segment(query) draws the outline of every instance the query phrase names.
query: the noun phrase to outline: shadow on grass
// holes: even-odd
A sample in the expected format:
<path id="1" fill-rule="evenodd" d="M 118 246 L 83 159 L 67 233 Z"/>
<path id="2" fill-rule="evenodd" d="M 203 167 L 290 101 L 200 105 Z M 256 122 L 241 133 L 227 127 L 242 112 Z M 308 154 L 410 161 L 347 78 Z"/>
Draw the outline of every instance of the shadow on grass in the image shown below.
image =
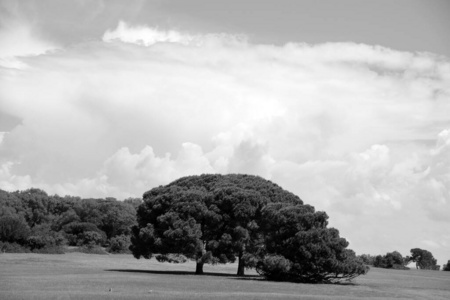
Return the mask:
<path id="1" fill-rule="evenodd" d="M 154 274 L 163 275 L 185 275 L 206 276 L 210 276 L 225 277 L 242 280 L 263 280 L 263 278 L 257 275 L 249 275 L 239 276 L 234 274 L 222 273 L 216 273 L 206 272 L 200 275 L 195 274 L 194 272 L 184 271 L 170 271 L 152 270 L 148 270 L 126 269 L 107 269 L 104 271 L 113 272 L 138 273 Z"/>
<path id="2" fill-rule="evenodd" d="M 299 284 L 314 284 L 333 285 L 356 286 L 360 285 L 351 281 L 343 281 L 332 283 L 328 283 L 324 282 L 320 283 L 312 283 L 302 282 L 304 283 L 293 281 L 279 281 L 267 280 L 261 276 L 257 275 L 249 275 L 239 276 L 235 274 L 223 273 L 216 273 L 206 272 L 200 275 L 195 274 L 194 272 L 188 271 L 173 271 L 151 270 L 127 269 L 107 269 L 103 271 L 112 272 L 139 273 L 151 274 L 166 275 L 184 275 L 207 276 L 225 277 L 227 278 L 237 280 L 246 280 L 259 281 L 282 282 L 287 282 Z"/>

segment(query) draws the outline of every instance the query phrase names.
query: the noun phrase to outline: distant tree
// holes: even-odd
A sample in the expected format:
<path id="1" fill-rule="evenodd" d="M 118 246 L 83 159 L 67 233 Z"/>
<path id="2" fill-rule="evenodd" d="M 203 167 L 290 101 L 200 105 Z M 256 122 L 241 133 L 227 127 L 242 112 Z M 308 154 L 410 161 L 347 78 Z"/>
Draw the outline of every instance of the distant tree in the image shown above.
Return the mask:
<path id="1" fill-rule="evenodd" d="M 374 265 L 375 257 L 370 255 L 371 254 L 362 254 L 357 256 L 364 264 L 369 265 Z"/>
<path id="2" fill-rule="evenodd" d="M 120 235 L 114 237 L 110 239 L 110 244 L 108 248 L 108 252 L 115 253 L 129 253 L 130 240 L 130 236 L 126 235 Z"/>
<path id="3" fill-rule="evenodd" d="M 87 222 L 73 222 L 63 226 L 63 230 L 68 241 L 70 246 L 74 246 L 91 245 L 93 244 L 98 245 L 103 244 L 106 240 L 106 234 L 98 228 L 95 224 Z"/>
<path id="4" fill-rule="evenodd" d="M 0 241 L 4 242 L 13 243 L 24 244 L 29 236 L 30 234 L 30 229 L 28 225 L 22 216 L 9 214 L 0 217 Z"/>
<path id="5" fill-rule="evenodd" d="M 81 221 L 80 217 L 77 214 L 72 208 L 69 208 L 69 209 L 56 216 L 55 217 L 52 223 L 52 229 L 57 232 L 61 230 L 65 225 L 72 223 L 76 223 Z"/>
<path id="6" fill-rule="evenodd" d="M 443 265 L 443 271 L 450 271 L 450 260 L 446 263 L 448 264 Z"/>
<path id="7" fill-rule="evenodd" d="M 389 252 L 385 255 L 384 256 L 380 255 L 376 256 L 374 260 L 373 266 L 375 267 L 393 269 L 410 269 L 405 266 L 408 262 L 409 262 L 407 258 L 403 258 L 403 256 L 397 251 L 392 251 L 394 252 Z"/>
<path id="8" fill-rule="evenodd" d="M 139 199 L 129 199 L 123 202 L 110 197 L 105 199 L 82 199 L 78 197 L 67 196 L 61 197 L 57 195 L 50 196 L 43 190 L 33 188 L 22 191 L 8 192 L 0 190 L 0 230 L 2 234 L 2 242 L 9 251 L 19 250 L 24 251 L 42 251 L 46 253 L 61 253 L 62 249 L 60 243 L 66 237 L 70 245 L 83 245 L 100 243 L 105 246 L 110 245 L 111 239 L 117 236 L 129 236 L 131 232 L 130 227 L 136 223 L 136 204 L 143 201 Z M 53 252 L 50 250 L 58 250 Z"/>
<path id="9" fill-rule="evenodd" d="M 140 198 L 134 198 L 130 197 L 130 198 L 125 199 L 123 202 L 132 206 L 133 206 L 136 210 L 137 208 L 141 203 L 142 205 L 143 200 Z"/>
<path id="10" fill-rule="evenodd" d="M 416 268 L 419 269 L 424 269 L 435 270 L 439 268 L 439 267 L 436 263 L 438 262 L 437 261 L 433 256 L 431 252 L 418 248 L 414 248 L 412 249 L 411 250 L 411 255 L 408 259 L 408 262 L 411 261 L 416 263 Z"/>
<path id="11" fill-rule="evenodd" d="M 49 218 L 48 205 L 49 197 L 45 191 L 36 188 L 32 188 L 27 190 L 14 192 L 14 195 L 20 199 L 25 213 L 25 218 L 30 227 L 44 223 L 49 222 Z"/>
<path id="12" fill-rule="evenodd" d="M 63 232 L 56 232 L 51 229 L 50 224 L 41 224 L 43 225 L 38 225 L 32 228 L 30 235 L 27 240 L 27 243 L 31 251 L 32 250 L 46 248 L 50 248 L 59 247 L 63 246 L 67 241 L 64 237 Z"/>
<path id="13" fill-rule="evenodd" d="M 135 225 L 136 221 L 136 210 L 132 205 L 114 200 L 100 202 L 99 209 L 101 222 L 98 227 L 104 232 L 105 232 L 108 239 L 112 238 L 119 235 L 130 235 L 131 231 L 131 226 Z"/>

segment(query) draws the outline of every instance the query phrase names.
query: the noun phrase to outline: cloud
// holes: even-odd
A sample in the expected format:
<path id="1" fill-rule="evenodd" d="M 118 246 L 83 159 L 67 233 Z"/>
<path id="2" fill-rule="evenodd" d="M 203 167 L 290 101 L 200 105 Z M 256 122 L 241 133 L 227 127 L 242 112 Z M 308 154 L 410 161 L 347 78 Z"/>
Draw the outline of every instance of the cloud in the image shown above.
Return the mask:
<path id="1" fill-rule="evenodd" d="M 27 67 L 21 60 L 16 57 L 21 56 L 32 56 L 39 55 L 58 48 L 57 44 L 35 34 L 34 27 L 36 25 L 31 18 L 28 18 L 19 11 L 18 6 L 21 5 L 11 1 L 3 1 L 0 4 L 0 60 L 0 67 L 21 69 Z"/>
<path id="2" fill-rule="evenodd" d="M 336 226 L 358 252 L 381 253 L 398 250 L 407 255 L 406 245 L 427 247 L 422 241 L 432 240 L 439 244 L 435 252 L 443 256 L 450 243 L 449 237 L 443 235 L 442 228 L 448 221 L 445 215 L 449 210 L 449 158 L 450 64 L 446 58 L 424 53 L 408 53 L 376 46 L 350 43 L 268 45 L 254 45 L 239 37 L 216 35 L 200 35 L 131 26 L 123 22 L 117 28 L 105 32 L 102 40 L 81 43 L 53 52 L 19 59 L 29 67 L 22 70 L 0 69 L 0 110 L 21 119 L 21 123 L 4 136 L 0 146 L 0 188 L 11 190 L 34 186 L 43 188 L 52 193 L 99 197 L 113 196 L 119 198 L 138 196 L 153 187 L 191 174 L 240 172 L 260 175 L 299 195 L 305 202 L 329 213 L 331 225 Z"/>
<path id="3" fill-rule="evenodd" d="M 120 21 L 116 29 L 112 30 L 108 30 L 104 33 L 103 37 L 103 41 L 108 42 L 118 40 L 129 43 L 135 43 L 140 45 L 149 46 L 161 42 L 165 42 L 185 44 L 190 44 L 197 38 L 188 34 L 183 34 L 177 31 L 172 30 L 166 31 L 162 31 L 155 28 L 151 28 L 144 26 L 139 26 L 135 27 L 129 26 L 124 21 Z"/>

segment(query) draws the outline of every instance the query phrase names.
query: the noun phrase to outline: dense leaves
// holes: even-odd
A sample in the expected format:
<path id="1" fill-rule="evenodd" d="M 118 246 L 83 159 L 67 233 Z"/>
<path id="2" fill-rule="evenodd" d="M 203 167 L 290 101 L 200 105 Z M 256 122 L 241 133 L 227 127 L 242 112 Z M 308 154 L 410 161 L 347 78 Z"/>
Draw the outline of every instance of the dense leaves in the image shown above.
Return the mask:
<path id="1" fill-rule="evenodd" d="M 393 269 L 408 269 L 406 266 L 409 262 L 407 258 L 403 258 L 403 257 L 399 252 L 395 251 L 391 252 L 390 252 L 383 256 L 381 255 L 376 256 L 373 262 L 373 266 L 375 267 Z"/>
<path id="2" fill-rule="evenodd" d="M 416 268 L 418 269 L 439 270 L 440 266 L 436 264 L 438 262 L 437 261 L 433 256 L 431 252 L 418 248 L 415 248 L 411 249 L 411 255 L 412 256 L 408 257 L 408 261 L 411 261 L 416 263 Z"/>
<path id="3" fill-rule="evenodd" d="M 113 241 L 114 245 L 111 249 L 117 249 L 123 247 L 128 247 L 128 243 L 119 242 L 115 237 L 126 236 L 128 240 L 131 233 L 131 226 L 135 224 L 136 218 L 136 207 L 141 201 L 137 199 L 129 199 L 125 202 L 118 201 L 113 198 L 101 199 L 84 199 L 69 196 L 61 197 L 56 195 L 51 196 L 39 189 L 31 189 L 23 191 L 9 192 L 0 190 L 0 239 L 3 251 L 17 251 L 22 247 L 22 251 L 46 252 L 61 253 L 61 247 L 65 245 L 89 247 L 96 246 L 102 246 L 107 247 Z"/>
<path id="4" fill-rule="evenodd" d="M 261 270 L 263 275 L 270 279 L 280 280 L 279 270 L 284 269 L 288 270 L 284 275 L 286 280 L 305 282 L 332 282 L 344 279 L 350 279 L 367 272 L 366 266 L 355 256 L 353 251 L 346 249 L 348 242 L 339 236 L 338 230 L 326 227 L 328 216 L 323 212 L 315 212 L 313 207 L 306 205 L 296 205 L 275 203 L 267 205 L 263 212 L 263 219 L 265 238 L 265 252 L 269 255 L 260 262 L 257 270 Z M 278 258 L 281 254 L 283 259 Z"/>
<path id="5" fill-rule="evenodd" d="M 352 278 L 365 273 L 367 269 L 351 250 L 346 249 L 348 242 L 340 237 L 336 229 L 326 227 L 328 216 L 323 212 L 316 212 L 312 206 L 304 204 L 300 198 L 271 182 L 255 176 L 233 174 L 229 175 L 205 175 L 184 177 L 167 185 L 152 189 L 144 194 L 144 201 L 137 209 L 137 225 L 133 226 L 130 249 L 135 257 L 151 258 L 155 252 L 164 256 L 173 253 L 179 253 L 197 261 L 197 273 L 201 273 L 204 262 L 219 263 L 233 262 L 238 259 L 238 275 L 243 275 L 245 268 L 255 267 L 266 278 L 276 280 L 291 280 L 303 282 L 329 282 Z"/>
<path id="6" fill-rule="evenodd" d="M 250 251 L 254 251 L 261 240 L 258 224 L 262 209 L 268 202 L 279 201 L 302 204 L 301 200 L 296 196 L 282 189 L 278 186 L 259 177 L 243 175 L 203 175 L 186 177 L 175 181 L 168 185 L 152 189 L 144 194 L 144 203 L 140 205 L 137 211 L 138 225 L 133 227 L 131 250 L 136 258 L 150 258 L 153 253 L 167 254 L 177 252 L 197 261 L 198 273 L 202 273 L 202 265 L 206 262 L 219 263 L 234 262 L 237 256 L 239 260 L 239 274 L 243 274 L 245 265 L 244 256 Z"/>

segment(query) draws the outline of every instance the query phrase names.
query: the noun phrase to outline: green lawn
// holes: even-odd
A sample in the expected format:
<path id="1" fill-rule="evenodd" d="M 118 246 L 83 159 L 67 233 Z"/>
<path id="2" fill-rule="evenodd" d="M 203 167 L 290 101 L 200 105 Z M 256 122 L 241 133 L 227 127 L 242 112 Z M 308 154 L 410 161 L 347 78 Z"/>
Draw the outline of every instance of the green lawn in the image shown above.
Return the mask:
<path id="1" fill-rule="evenodd" d="M 368 275 L 354 279 L 353 284 L 341 285 L 305 284 L 270 282 L 262 281 L 254 271 L 247 271 L 248 275 L 243 278 L 234 276 L 237 266 L 233 265 L 205 266 L 206 275 L 198 276 L 192 274 L 195 269 L 194 263 L 178 264 L 159 263 L 155 260 L 136 260 L 130 255 L 99 255 L 75 253 L 60 255 L 26 254 L 0 254 L 0 299 L 153 299 L 358 299 L 362 298 L 383 299 L 450 299 L 450 272 L 410 270 L 404 271 L 372 268 Z"/>

